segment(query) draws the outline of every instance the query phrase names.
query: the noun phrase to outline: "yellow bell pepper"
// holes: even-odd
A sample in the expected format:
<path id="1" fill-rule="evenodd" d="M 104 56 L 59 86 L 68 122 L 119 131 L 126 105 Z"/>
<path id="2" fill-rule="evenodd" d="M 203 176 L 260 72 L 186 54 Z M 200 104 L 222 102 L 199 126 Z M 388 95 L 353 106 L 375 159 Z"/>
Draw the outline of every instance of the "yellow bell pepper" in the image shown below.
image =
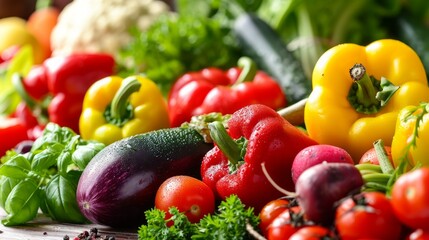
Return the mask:
<path id="1" fill-rule="evenodd" d="M 395 166 L 399 166 L 403 163 L 402 169 L 406 170 L 418 166 L 429 166 L 429 103 L 424 102 L 419 105 L 411 105 L 404 108 L 399 112 L 396 124 L 395 132 L 393 138 L 391 149 L 392 158 Z"/>
<path id="2" fill-rule="evenodd" d="M 169 127 L 169 121 L 166 101 L 163 97 L 162 93 L 154 82 L 142 76 L 130 76 L 123 79 L 117 76 L 110 76 L 97 81 L 89 88 L 84 97 L 82 113 L 79 120 L 79 129 L 81 136 L 85 139 L 91 139 L 99 141 L 107 145 L 123 138 L 146 132 L 153 130 Z"/>
<path id="3" fill-rule="evenodd" d="M 335 46 L 324 53 L 315 65 L 312 77 L 312 91 L 309 96 L 304 111 L 304 120 L 309 136 L 323 144 L 332 144 L 346 149 L 357 163 L 363 153 L 371 148 L 375 140 L 382 139 L 386 145 L 391 146 L 397 117 L 399 110 L 408 105 L 415 105 L 429 100 L 429 90 L 425 70 L 421 61 L 415 51 L 405 44 L 399 41 L 391 39 L 382 39 L 373 42 L 366 46 L 348 43 Z"/>

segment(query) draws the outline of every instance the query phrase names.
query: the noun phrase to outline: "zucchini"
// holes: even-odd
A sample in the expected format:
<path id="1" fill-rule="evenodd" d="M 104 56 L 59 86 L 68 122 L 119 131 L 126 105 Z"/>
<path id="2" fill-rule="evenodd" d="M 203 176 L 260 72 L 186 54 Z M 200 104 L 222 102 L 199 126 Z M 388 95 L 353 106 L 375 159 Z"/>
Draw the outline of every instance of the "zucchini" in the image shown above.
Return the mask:
<path id="1" fill-rule="evenodd" d="M 289 104 L 295 103 L 307 97 L 311 91 L 311 82 L 306 76 L 300 62 L 292 52 L 288 50 L 286 45 L 281 38 L 270 25 L 256 15 L 250 13 L 246 13 L 238 17 L 235 21 L 232 29 L 239 46 L 244 54 L 253 59 L 260 69 L 264 71 L 280 84 L 285 94 L 287 100 Z"/>
<path id="2" fill-rule="evenodd" d="M 145 211 L 153 207 L 157 189 L 167 178 L 177 175 L 188 175 L 200 178 L 200 168 L 203 156 L 213 147 L 213 143 L 207 143 L 199 132 L 192 128 L 167 128 L 137 135 L 117 141 L 107 146 L 92 159 L 83 172 L 78 184 L 76 196 L 80 209 L 84 216 L 92 222 L 113 227 L 138 227 L 145 222 Z"/>

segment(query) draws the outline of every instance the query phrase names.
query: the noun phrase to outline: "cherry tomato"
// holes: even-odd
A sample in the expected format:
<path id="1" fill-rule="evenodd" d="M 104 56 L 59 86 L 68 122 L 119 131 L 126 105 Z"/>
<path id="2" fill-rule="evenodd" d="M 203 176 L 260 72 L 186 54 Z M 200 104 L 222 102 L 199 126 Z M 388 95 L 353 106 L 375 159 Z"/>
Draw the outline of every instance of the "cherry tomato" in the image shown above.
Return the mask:
<path id="1" fill-rule="evenodd" d="M 385 239 L 387 240 L 400 239 L 402 225 L 395 215 L 390 201 L 385 194 L 378 192 L 364 192 L 350 197 L 341 202 L 336 211 L 335 225 L 341 239 Z"/>
<path id="2" fill-rule="evenodd" d="M 407 240 L 429 240 L 429 231 L 423 231 L 422 229 L 418 229 L 412 232 L 407 236 Z"/>
<path id="3" fill-rule="evenodd" d="M 364 153 L 359 161 L 359 163 L 369 163 L 379 165 L 379 161 L 376 154 L 375 148 L 372 148 L 370 149 Z M 393 165 L 393 162 L 391 154 L 391 147 L 389 146 L 384 146 L 385 149 L 388 157 L 392 165 Z"/>
<path id="4" fill-rule="evenodd" d="M 197 223 L 201 218 L 210 213 L 213 213 L 215 209 L 215 199 L 213 191 L 203 182 L 196 178 L 188 176 L 174 176 L 169 178 L 162 183 L 158 189 L 155 198 L 155 207 L 167 212 L 167 219 L 169 216 L 168 211 L 170 207 L 175 206 L 180 212 L 184 212 L 190 222 Z"/>
<path id="5" fill-rule="evenodd" d="M 308 226 L 301 228 L 293 234 L 290 236 L 289 240 L 314 240 L 331 239 L 332 235 L 331 231 L 327 228 L 322 226 L 316 225 L 312 225 L 314 226 Z"/>
<path id="6" fill-rule="evenodd" d="M 285 210 L 276 217 L 269 226 L 267 230 L 267 236 L 266 234 L 268 240 L 280 240 L 287 239 L 293 234 L 297 231 L 304 226 L 304 222 L 303 215 L 299 206 L 295 206 Z"/>
<path id="7" fill-rule="evenodd" d="M 391 191 L 391 200 L 394 211 L 397 216 L 404 224 L 413 229 L 422 229 L 429 232 L 429 167 L 423 167 L 404 174 L 400 176 L 394 184 Z"/>
<path id="8" fill-rule="evenodd" d="M 268 228 L 268 227 L 275 218 L 281 213 L 285 210 L 288 209 L 289 201 L 286 199 L 279 198 L 271 201 L 266 204 L 262 209 L 259 214 L 260 219 L 260 223 L 259 227 L 261 230 L 263 235 L 266 236 Z"/>

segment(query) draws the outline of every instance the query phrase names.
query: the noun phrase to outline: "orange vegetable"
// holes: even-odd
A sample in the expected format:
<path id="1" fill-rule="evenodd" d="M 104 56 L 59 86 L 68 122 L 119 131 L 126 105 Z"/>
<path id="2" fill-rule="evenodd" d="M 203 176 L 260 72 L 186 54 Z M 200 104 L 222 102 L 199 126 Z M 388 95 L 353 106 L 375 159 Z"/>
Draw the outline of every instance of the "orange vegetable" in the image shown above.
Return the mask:
<path id="1" fill-rule="evenodd" d="M 51 33 L 54 27 L 56 26 L 60 12 L 57 8 L 51 7 L 46 7 L 37 10 L 32 13 L 29 18 L 27 22 L 27 26 L 29 31 L 34 35 L 40 44 L 44 48 L 46 58 L 50 56 L 52 51 L 50 41 Z"/>

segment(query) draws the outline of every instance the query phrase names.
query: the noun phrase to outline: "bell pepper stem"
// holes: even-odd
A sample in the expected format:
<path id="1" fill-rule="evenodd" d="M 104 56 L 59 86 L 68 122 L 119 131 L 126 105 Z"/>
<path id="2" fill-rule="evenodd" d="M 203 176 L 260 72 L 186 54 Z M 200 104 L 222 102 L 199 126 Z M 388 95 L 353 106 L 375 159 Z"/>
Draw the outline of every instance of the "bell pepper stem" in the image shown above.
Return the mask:
<path id="1" fill-rule="evenodd" d="M 124 114 L 126 113 L 128 104 L 128 100 L 132 93 L 139 91 L 141 84 L 136 77 L 129 77 L 124 79 L 120 87 L 116 93 L 112 101 L 110 109 L 112 119 L 119 119 L 123 118 Z"/>
<path id="2" fill-rule="evenodd" d="M 211 137 L 216 144 L 219 148 L 226 156 L 232 165 L 237 165 L 241 159 L 241 150 L 238 143 L 231 138 L 227 132 L 222 122 L 218 121 L 215 121 L 208 124 L 210 131 L 210 133 Z"/>
<path id="3" fill-rule="evenodd" d="M 245 82 L 248 82 L 253 80 L 257 72 L 257 67 L 255 63 L 251 58 L 247 57 L 243 57 L 239 58 L 237 65 L 242 68 L 242 70 L 237 80 L 234 84 L 235 85 Z"/>
<path id="4" fill-rule="evenodd" d="M 389 159 L 385 149 L 383 140 L 381 139 L 377 139 L 373 144 L 374 148 L 376 152 L 377 160 L 378 158 L 379 162 L 382 172 L 386 174 L 390 174 L 393 173 L 394 169 Z"/>
<path id="5" fill-rule="evenodd" d="M 361 64 L 355 64 L 350 70 L 350 75 L 355 83 L 357 83 L 358 89 L 356 94 L 357 100 L 359 103 L 366 107 L 368 107 L 372 105 L 378 105 L 379 102 L 376 97 L 377 92 L 369 76 L 366 71 L 365 67 Z"/>
<path id="6" fill-rule="evenodd" d="M 358 112 L 366 114 L 373 114 L 378 112 L 380 108 L 386 105 L 397 90 L 398 90 L 399 86 L 396 86 L 385 78 L 381 77 L 380 81 L 375 80 L 373 77 L 368 75 L 365 68 L 362 64 L 358 63 L 353 66 L 350 70 L 350 75 L 354 82 L 354 84 L 350 90 L 348 98 L 350 102 L 356 110 Z"/>

